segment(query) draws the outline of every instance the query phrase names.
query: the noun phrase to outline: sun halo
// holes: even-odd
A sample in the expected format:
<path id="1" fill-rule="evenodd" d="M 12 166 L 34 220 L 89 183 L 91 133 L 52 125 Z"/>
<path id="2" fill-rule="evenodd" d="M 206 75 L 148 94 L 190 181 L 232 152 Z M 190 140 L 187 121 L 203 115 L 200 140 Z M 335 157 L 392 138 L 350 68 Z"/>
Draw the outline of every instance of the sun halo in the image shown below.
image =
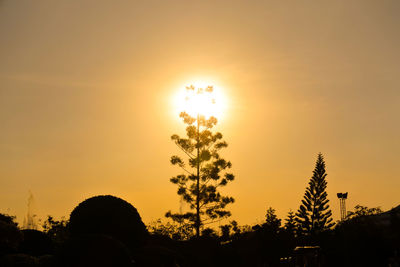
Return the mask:
<path id="1" fill-rule="evenodd" d="M 184 86 L 178 90 L 174 98 L 175 114 L 179 114 L 182 112 L 186 112 L 191 116 L 195 118 L 199 115 L 204 116 L 208 118 L 212 116 L 217 118 L 220 121 L 223 116 L 226 109 L 226 98 L 223 94 L 220 88 L 215 86 L 209 85 L 205 83 L 200 83 L 192 83 L 188 86 Z M 206 89 L 211 87 L 213 91 Z M 199 88 L 201 90 L 199 93 Z"/>

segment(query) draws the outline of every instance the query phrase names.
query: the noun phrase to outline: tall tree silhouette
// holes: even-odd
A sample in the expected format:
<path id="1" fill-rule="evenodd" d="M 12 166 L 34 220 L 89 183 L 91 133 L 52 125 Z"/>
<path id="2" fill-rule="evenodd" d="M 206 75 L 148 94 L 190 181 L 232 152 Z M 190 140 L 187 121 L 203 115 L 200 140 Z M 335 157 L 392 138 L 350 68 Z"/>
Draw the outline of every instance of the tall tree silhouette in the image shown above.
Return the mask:
<path id="1" fill-rule="evenodd" d="M 298 225 L 300 234 L 311 235 L 332 227 L 334 224 L 331 217 L 332 213 L 329 207 L 328 202 L 326 189 L 327 185 L 326 178 L 327 174 L 325 170 L 325 162 L 322 154 L 319 152 L 312 178 L 310 180 L 309 185 L 306 189 L 302 202 L 296 214 L 296 221 Z"/>
<path id="2" fill-rule="evenodd" d="M 226 148 L 228 144 L 222 140 L 223 135 L 219 132 L 214 133 L 210 130 L 217 124 L 217 119 L 212 116 L 208 119 L 199 112 L 195 118 L 185 112 L 181 112 L 180 116 L 185 124 L 187 124 L 186 131 L 187 138 L 182 138 L 174 133 L 171 138 L 184 153 L 187 158 L 187 163 L 180 157 L 175 155 L 171 157 L 171 163 L 180 167 L 185 172 L 171 178 L 170 181 L 178 186 L 177 194 L 182 197 L 183 201 L 189 204 L 190 211 L 183 213 L 173 213 L 169 210 L 165 216 L 170 218 L 179 223 L 183 223 L 192 225 L 196 232 L 196 236 L 200 237 L 200 228 L 204 225 L 230 216 L 232 214 L 225 209 L 226 205 L 234 202 L 234 198 L 227 196 L 223 196 L 219 191 L 220 187 L 226 186 L 229 182 L 234 180 L 234 174 L 227 172 L 232 166 L 231 162 L 227 161 L 220 156 L 219 152 L 222 148 Z M 187 91 L 192 93 L 196 97 L 204 98 L 207 94 L 210 96 L 214 88 L 210 86 L 204 89 L 191 86 L 186 88 Z M 209 99 L 214 103 L 215 99 Z"/>

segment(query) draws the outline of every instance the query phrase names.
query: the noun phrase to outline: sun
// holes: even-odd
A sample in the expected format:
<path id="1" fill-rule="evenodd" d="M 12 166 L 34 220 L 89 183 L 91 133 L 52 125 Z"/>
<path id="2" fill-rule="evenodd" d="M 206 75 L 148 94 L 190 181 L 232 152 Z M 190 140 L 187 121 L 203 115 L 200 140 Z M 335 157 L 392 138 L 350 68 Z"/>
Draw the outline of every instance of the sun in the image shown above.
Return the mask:
<path id="1" fill-rule="evenodd" d="M 190 116 L 195 117 L 199 115 L 208 118 L 212 116 L 217 118 L 219 121 L 223 116 L 226 109 L 226 98 L 223 93 L 220 87 L 212 85 L 205 82 L 200 82 L 196 81 L 198 82 L 193 82 L 186 86 L 182 86 L 176 94 L 174 99 L 175 113 L 185 112 L 189 114 Z"/>

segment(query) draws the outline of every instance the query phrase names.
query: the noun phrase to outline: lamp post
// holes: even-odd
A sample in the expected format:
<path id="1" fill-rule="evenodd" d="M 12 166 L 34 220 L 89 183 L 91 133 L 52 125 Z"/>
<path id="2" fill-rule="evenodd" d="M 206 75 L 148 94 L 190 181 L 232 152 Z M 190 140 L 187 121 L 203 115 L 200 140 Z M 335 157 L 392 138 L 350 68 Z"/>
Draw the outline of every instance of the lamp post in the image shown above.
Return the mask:
<path id="1" fill-rule="evenodd" d="M 346 206 L 345 202 L 347 198 L 348 194 L 348 192 L 344 193 L 337 193 L 337 197 L 339 198 L 340 204 L 340 208 L 341 220 L 343 221 L 346 217 L 347 213 L 346 215 Z"/>

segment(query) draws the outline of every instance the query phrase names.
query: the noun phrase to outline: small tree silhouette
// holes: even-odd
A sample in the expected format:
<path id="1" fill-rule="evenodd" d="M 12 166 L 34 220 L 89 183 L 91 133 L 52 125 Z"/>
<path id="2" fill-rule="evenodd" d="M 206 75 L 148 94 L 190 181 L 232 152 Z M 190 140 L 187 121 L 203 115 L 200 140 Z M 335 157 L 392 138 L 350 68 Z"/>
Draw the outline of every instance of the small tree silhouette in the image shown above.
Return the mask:
<path id="1" fill-rule="evenodd" d="M 277 215 L 275 213 L 275 209 L 274 209 L 271 207 L 269 207 L 266 214 L 266 221 L 263 226 L 263 227 L 268 229 L 275 233 L 277 233 L 278 232 L 281 225 L 281 219 L 278 219 Z"/>
<path id="2" fill-rule="evenodd" d="M 185 172 L 170 179 L 170 181 L 178 186 L 177 194 L 182 197 L 183 201 L 189 204 L 191 211 L 184 213 L 177 213 L 167 212 L 166 216 L 179 223 L 192 225 L 196 232 L 196 236 L 200 237 L 200 230 L 201 226 L 229 217 L 231 213 L 225 209 L 226 205 L 234 202 L 233 198 L 228 196 L 224 196 L 218 191 L 220 187 L 226 186 L 229 182 L 234 180 L 234 175 L 226 171 L 232 167 L 232 163 L 220 157 L 219 152 L 222 148 L 226 148 L 228 144 L 222 140 L 223 135 L 219 132 L 214 133 L 210 130 L 217 124 L 217 119 L 211 116 L 208 120 L 204 115 L 198 113 L 196 118 L 191 116 L 185 112 L 181 112 L 180 116 L 185 124 L 187 124 L 186 131 L 187 138 L 182 138 L 174 133 L 171 138 L 182 151 L 184 152 L 188 159 L 187 165 L 184 160 L 178 156 L 172 156 L 170 160 L 171 164 L 178 166 Z M 192 86 L 185 88 L 190 92 L 194 93 L 198 97 L 204 97 L 204 95 L 212 93 L 213 87 L 210 86 L 204 89 Z M 213 103 L 216 101 L 211 99 Z"/>
<path id="3" fill-rule="evenodd" d="M 68 239 L 69 234 L 67 224 L 68 226 L 68 221 L 63 217 L 61 217 L 61 220 L 57 220 L 52 216 L 48 215 L 47 219 L 46 219 L 42 225 L 43 231 L 43 232 L 47 234 L 56 245 L 60 245 Z"/>
<path id="4" fill-rule="evenodd" d="M 313 174 L 305 193 L 304 198 L 296 214 L 296 221 L 299 227 L 298 229 L 301 234 L 312 235 L 321 231 L 331 228 L 334 224 L 331 217 L 332 213 L 329 208 L 326 189 L 327 183 L 325 179 L 327 175 L 325 169 L 325 160 L 320 152 L 318 156 Z"/>
<path id="5" fill-rule="evenodd" d="M 284 228 L 290 235 L 295 236 L 296 225 L 295 216 L 294 212 L 291 209 L 288 213 L 287 218 L 285 220 Z"/>

